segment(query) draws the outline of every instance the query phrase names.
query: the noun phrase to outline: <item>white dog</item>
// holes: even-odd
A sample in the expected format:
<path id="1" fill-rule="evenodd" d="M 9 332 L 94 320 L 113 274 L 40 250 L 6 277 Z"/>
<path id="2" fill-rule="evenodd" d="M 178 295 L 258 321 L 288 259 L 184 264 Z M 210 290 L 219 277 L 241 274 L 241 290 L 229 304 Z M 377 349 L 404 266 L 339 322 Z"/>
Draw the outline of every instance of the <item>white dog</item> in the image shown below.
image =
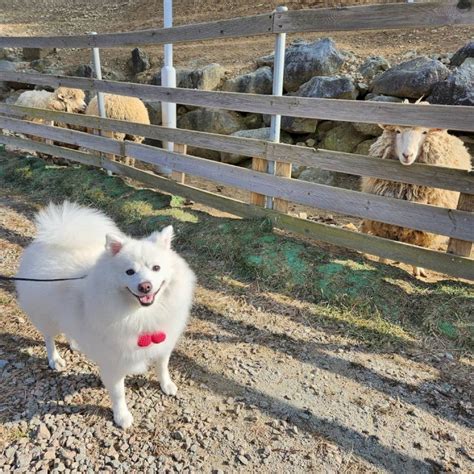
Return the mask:
<path id="1" fill-rule="evenodd" d="M 61 333 L 99 366 L 101 378 L 110 395 L 116 424 L 123 428 L 129 427 L 134 419 L 126 406 L 124 383 L 125 375 L 145 372 L 150 363 L 156 362 L 158 378 L 163 392 L 174 396 L 178 389 L 169 376 L 168 363 L 170 355 L 187 322 L 192 302 L 195 280 L 194 274 L 185 261 L 170 248 L 174 229 L 170 226 L 141 240 L 133 239 L 122 234 L 113 221 L 97 210 L 85 208 L 73 203 L 65 202 L 61 205 L 50 205 L 39 213 L 36 219 L 37 237 L 23 252 L 18 277 L 46 279 L 87 276 L 83 279 L 55 282 L 17 282 L 19 303 L 45 338 L 49 364 L 52 369 L 61 370 L 66 366 L 55 346 L 54 337 Z"/>

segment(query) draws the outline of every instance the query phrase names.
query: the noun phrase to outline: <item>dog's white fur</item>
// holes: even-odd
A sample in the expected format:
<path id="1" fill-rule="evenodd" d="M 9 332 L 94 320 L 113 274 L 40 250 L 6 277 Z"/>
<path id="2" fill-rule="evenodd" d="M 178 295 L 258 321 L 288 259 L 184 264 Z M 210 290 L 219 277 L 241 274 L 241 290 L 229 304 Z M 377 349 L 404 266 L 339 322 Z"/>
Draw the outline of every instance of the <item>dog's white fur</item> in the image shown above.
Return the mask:
<path id="1" fill-rule="evenodd" d="M 125 375 L 145 372 L 150 363 L 156 363 L 157 374 L 162 390 L 169 395 L 176 395 L 177 388 L 171 379 L 168 369 L 169 357 L 186 324 L 192 303 L 195 280 L 194 274 L 185 261 L 170 248 L 173 230 L 170 226 L 140 241 L 123 235 L 110 218 L 98 211 L 64 201 L 62 205 L 50 205 L 37 215 L 37 237 L 24 251 L 17 276 L 35 278 L 68 278 L 88 275 L 82 280 L 55 282 L 17 282 L 19 303 L 45 338 L 49 364 L 52 369 L 60 370 L 66 366 L 55 346 L 54 337 L 61 333 L 99 366 L 101 378 L 111 397 L 115 423 L 125 429 L 132 424 L 133 418 L 126 405 L 124 385 Z M 140 333 L 162 331 L 167 335 L 164 342 L 140 348 L 137 341 Z M 137 296 L 146 297 L 137 286 L 144 281 L 151 283 L 153 293 L 160 288 L 151 306 L 142 306 Z M 131 269 L 136 272 L 132 275 L 125 273 Z"/>

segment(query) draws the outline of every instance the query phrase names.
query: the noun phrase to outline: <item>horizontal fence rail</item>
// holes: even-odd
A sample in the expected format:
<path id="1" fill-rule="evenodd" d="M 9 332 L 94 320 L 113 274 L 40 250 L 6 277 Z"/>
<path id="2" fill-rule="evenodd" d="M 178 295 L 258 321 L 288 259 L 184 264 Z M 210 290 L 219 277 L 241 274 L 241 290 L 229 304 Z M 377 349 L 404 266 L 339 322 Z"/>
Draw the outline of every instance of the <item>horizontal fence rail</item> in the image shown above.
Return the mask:
<path id="1" fill-rule="evenodd" d="M 443 273 L 447 273 L 456 277 L 474 280 L 474 265 L 472 260 L 399 242 L 389 240 L 294 217 L 271 210 L 258 207 L 220 195 L 175 182 L 148 172 L 79 151 L 20 138 L 0 135 L 0 142 L 23 150 L 36 151 L 71 160 L 91 166 L 103 168 L 117 174 L 125 176 L 162 191 L 182 196 L 212 207 L 238 216 L 250 218 L 267 218 L 271 220 L 275 227 L 311 237 L 324 242 L 349 248 L 358 251 L 402 261 L 412 265 L 419 266 Z"/>
<path id="2" fill-rule="evenodd" d="M 254 139 L 228 136 L 190 130 L 174 129 L 153 125 L 147 125 L 97 117 L 4 104 L 0 104 L 0 113 L 5 113 L 22 118 L 40 118 L 89 128 L 121 132 L 128 134 L 178 143 L 251 157 L 258 157 L 339 172 L 362 176 L 367 176 L 401 182 L 430 186 L 462 192 L 468 194 L 474 194 L 474 174 L 461 170 L 415 163 L 409 167 L 403 166 L 396 160 L 387 160 L 361 155 L 338 152 L 277 143 Z"/>
<path id="3" fill-rule="evenodd" d="M 451 24 L 474 24 L 474 13 L 472 9 L 472 0 L 442 0 L 426 3 L 414 4 L 392 4 L 278 12 L 232 19 L 209 22 L 192 25 L 185 25 L 171 28 L 151 29 L 141 31 L 92 35 L 81 35 L 38 37 L 28 37 L 20 36 L 0 37 L 0 47 L 74 48 L 89 48 L 94 47 L 109 48 L 139 45 L 176 43 L 278 33 L 343 31 L 441 26 Z"/>
<path id="4" fill-rule="evenodd" d="M 214 92 L 180 88 L 170 88 L 159 86 L 53 75 L 10 72 L 0 72 L 0 80 L 56 87 L 63 86 L 114 94 L 140 97 L 141 99 L 176 103 L 189 105 L 257 113 L 317 119 L 371 123 L 377 123 L 410 126 L 420 126 L 468 131 L 474 131 L 474 108 L 468 106 L 422 105 L 334 99 L 309 98 L 292 96 L 281 97 L 227 92 Z"/>
<path id="5" fill-rule="evenodd" d="M 399 28 L 411 28 L 450 25 L 457 24 L 474 24 L 474 14 L 472 1 L 447 0 L 436 2 L 400 4 L 391 4 L 305 10 L 290 11 L 283 13 L 275 12 L 273 32 L 299 33 L 308 32 L 343 31 L 366 30 L 381 30 Z"/>
<path id="6" fill-rule="evenodd" d="M 88 48 L 95 47 L 108 48 L 128 46 L 187 42 L 213 39 L 260 35 L 272 33 L 273 25 L 273 13 L 260 15 L 191 25 L 186 25 L 169 28 L 153 29 L 131 32 L 91 35 L 32 37 L 0 37 L 0 47 L 70 48 Z"/>
<path id="7" fill-rule="evenodd" d="M 115 155 L 128 156 L 155 165 L 160 165 L 181 172 L 212 180 L 221 183 L 312 207 L 374 220 L 448 236 L 463 240 L 472 240 L 474 233 L 474 213 L 448 209 L 391 198 L 301 181 L 295 186 L 292 180 L 187 155 L 174 153 L 148 146 L 125 141 L 121 142 L 111 139 L 80 132 L 42 125 L 4 117 L 0 117 L 0 127 L 14 131 L 68 143 Z"/>

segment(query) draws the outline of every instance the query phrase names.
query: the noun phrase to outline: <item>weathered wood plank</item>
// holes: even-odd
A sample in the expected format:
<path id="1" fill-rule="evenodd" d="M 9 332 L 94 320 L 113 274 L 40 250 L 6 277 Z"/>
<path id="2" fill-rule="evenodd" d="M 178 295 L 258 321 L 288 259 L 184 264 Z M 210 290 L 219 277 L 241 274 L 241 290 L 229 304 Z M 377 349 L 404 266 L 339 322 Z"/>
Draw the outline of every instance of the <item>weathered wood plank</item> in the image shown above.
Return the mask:
<path id="1" fill-rule="evenodd" d="M 0 112 L 24 118 L 29 117 L 45 119 L 98 129 L 113 130 L 129 134 L 178 143 L 184 143 L 193 146 L 253 157 L 271 156 L 273 160 L 298 164 L 311 167 L 319 167 L 326 170 L 373 177 L 414 184 L 418 184 L 457 191 L 474 195 L 474 174 L 466 171 L 415 163 L 408 168 L 393 160 L 382 160 L 366 156 L 304 147 L 263 141 L 254 139 L 221 135 L 195 131 L 140 124 L 91 116 L 24 107 L 0 103 Z"/>
<path id="2" fill-rule="evenodd" d="M 143 99 L 234 110 L 239 111 L 330 120 L 372 123 L 395 124 L 407 126 L 422 126 L 469 131 L 474 131 L 474 108 L 467 106 L 429 105 L 429 107 L 421 105 L 336 99 L 309 98 L 292 96 L 284 96 L 280 97 L 241 93 L 202 91 L 192 89 L 174 88 L 141 84 L 61 76 L 12 72 L 0 72 L 0 80 L 30 83 L 42 85 L 74 87 L 108 93 L 139 97 Z"/>
<path id="3" fill-rule="evenodd" d="M 252 157 L 252 170 L 263 173 L 266 173 L 268 164 L 267 160 L 259 157 Z M 255 192 L 250 192 L 250 202 L 255 205 L 263 207 L 265 206 L 265 196 L 259 193 Z"/>
<path id="4" fill-rule="evenodd" d="M 445 0 L 427 3 L 391 4 L 320 9 L 291 11 L 279 13 L 275 12 L 273 32 L 290 33 L 336 31 L 372 30 L 380 30 L 398 28 L 411 28 L 441 26 L 446 25 L 474 24 L 474 12 L 472 2 L 461 2 L 457 0 Z"/>
<path id="5" fill-rule="evenodd" d="M 131 32 L 88 35 L 36 36 L 32 37 L 20 36 L 0 36 L 0 47 L 23 47 L 46 48 L 89 48 L 93 47 L 108 48 L 129 46 L 189 42 L 220 38 L 230 38 L 268 34 L 272 32 L 273 24 L 273 13 L 188 25 L 179 26 L 170 28 L 152 29 Z"/>
<path id="6" fill-rule="evenodd" d="M 179 171 L 262 194 L 317 208 L 426 231 L 457 238 L 463 240 L 471 240 L 474 234 L 474 213 L 447 209 L 343 189 L 268 175 L 250 170 L 186 155 L 182 155 L 140 144 L 129 142 L 118 142 L 114 140 L 71 130 L 66 130 L 4 117 L 0 117 L 0 126 L 7 129 L 86 147 L 106 153 L 132 157 L 145 162 L 170 168 Z"/>
<path id="7" fill-rule="evenodd" d="M 461 240 L 450 238 L 448 248 L 448 253 L 450 253 L 462 256 L 469 257 L 471 254 L 473 243 L 470 241 Z M 458 210 L 474 212 L 474 195 L 470 195 L 461 193 L 457 208 Z M 473 232 L 473 240 L 474 238 L 474 230 Z"/>
<path id="8" fill-rule="evenodd" d="M 172 179 L 176 181 L 181 184 L 185 184 L 185 174 L 180 172 L 174 171 L 172 173 Z M 179 153 L 185 155 L 187 154 L 187 145 L 183 144 L 179 144 L 175 143 L 174 146 L 174 151 L 175 153 Z"/>
<path id="9" fill-rule="evenodd" d="M 275 175 L 286 178 L 291 179 L 291 173 L 292 167 L 290 163 L 280 162 L 277 161 L 275 164 Z M 286 214 L 288 213 L 289 206 L 289 202 L 283 199 L 275 198 L 274 201 L 274 207 L 273 205 L 274 210 Z"/>
<path id="10" fill-rule="evenodd" d="M 123 175 L 147 185 L 169 193 L 179 195 L 214 208 L 243 217 L 258 218 L 265 217 L 271 220 L 277 228 L 288 230 L 318 240 L 378 256 L 404 262 L 412 265 L 419 266 L 457 277 L 474 280 L 474 261 L 466 258 L 454 256 L 431 250 L 334 227 L 282 214 L 275 211 L 254 206 L 229 198 L 188 186 L 179 184 L 156 175 L 116 162 L 109 162 L 83 152 L 14 137 L 0 135 L 0 142 L 30 151 L 38 151 L 89 165 L 102 167 L 120 175 Z"/>

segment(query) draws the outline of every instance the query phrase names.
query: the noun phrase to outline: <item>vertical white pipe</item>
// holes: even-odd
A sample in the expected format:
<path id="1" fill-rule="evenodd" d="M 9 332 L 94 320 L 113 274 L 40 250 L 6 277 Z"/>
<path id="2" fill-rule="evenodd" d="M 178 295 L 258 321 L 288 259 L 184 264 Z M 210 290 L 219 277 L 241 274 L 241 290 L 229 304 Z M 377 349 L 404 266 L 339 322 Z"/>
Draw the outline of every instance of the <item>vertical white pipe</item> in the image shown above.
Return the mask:
<path id="1" fill-rule="evenodd" d="M 275 42 L 275 48 L 273 74 L 272 96 L 282 96 L 283 92 L 284 63 L 285 59 L 285 53 L 286 33 L 278 33 Z M 269 141 L 275 142 L 279 142 L 280 140 L 281 115 L 272 115 Z M 267 173 L 274 175 L 275 173 L 275 161 L 269 161 L 267 167 Z M 273 209 L 273 198 L 267 195 L 266 200 L 266 208 Z M 283 12 L 288 11 L 288 8 L 284 6 L 278 6 L 275 12 Z"/>
<path id="2" fill-rule="evenodd" d="M 173 65 L 173 44 L 164 44 L 164 65 L 161 71 L 161 82 L 162 86 L 176 88 L 176 71 Z M 176 103 L 170 103 L 162 102 L 162 125 L 165 127 L 176 128 Z M 164 28 L 171 28 L 173 23 L 173 9 L 172 0 L 163 0 L 164 18 Z M 174 147 L 174 142 L 163 142 L 163 147 L 169 151 L 173 151 Z M 160 167 L 158 171 L 164 174 L 171 174 L 171 169 Z"/>
<path id="3" fill-rule="evenodd" d="M 93 58 L 93 65 L 95 77 L 99 80 L 102 80 L 101 66 L 99 48 L 93 46 L 92 50 Z M 102 92 L 97 92 L 97 96 L 99 116 L 103 118 L 106 118 L 105 104 L 104 95 Z M 96 35 L 96 32 L 91 32 L 90 35 Z"/>
<path id="4" fill-rule="evenodd" d="M 101 66 L 99 48 L 93 46 L 92 51 L 92 55 L 94 74 L 96 79 L 102 80 Z M 97 91 L 97 100 L 99 116 L 102 118 L 106 118 L 106 114 L 104 94 L 101 92 Z M 109 170 L 107 170 L 107 175 L 112 177 L 112 172 Z M 91 32 L 90 35 L 97 35 L 97 32 Z M 102 134 L 101 130 L 98 130 L 99 135 L 103 135 Z"/>

